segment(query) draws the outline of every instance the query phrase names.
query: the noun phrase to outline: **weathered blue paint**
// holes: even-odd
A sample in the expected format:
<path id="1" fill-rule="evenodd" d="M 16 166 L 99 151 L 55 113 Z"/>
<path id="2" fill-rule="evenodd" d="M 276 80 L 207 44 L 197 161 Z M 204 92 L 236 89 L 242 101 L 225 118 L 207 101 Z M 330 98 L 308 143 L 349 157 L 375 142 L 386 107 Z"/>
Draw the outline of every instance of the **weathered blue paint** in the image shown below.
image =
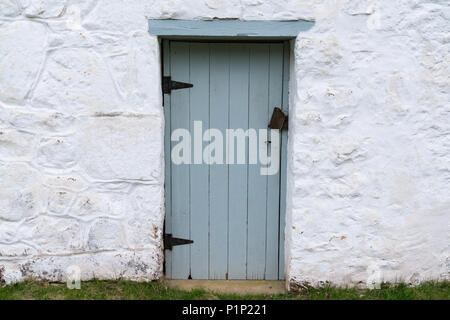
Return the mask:
<path id="1" fill-rule="evenodd" d="M 242 213 L 242 208 L 246 208 L 247 204 L 248 176 L 248 166 L 236 165 L 229 165 L 229 189 L 234 191 L 229 194 L 229 223 L 233 228 L 233 236 L 229 238 L 229 246 L 230 248 L 228 256 L 228 271 L 230 279 L 246 279 L 247 245 L 247 215 Z M 249 84 L 249 65 L 248 61 L 249 53 L 249 47 L 236 44 L 230 44 L 230 121 L 229 125 L 230 129 L 238 129 L 236 128 L 248 129 L 248 120 L 249 116 L 248 112 Z M 245 158 L 248 159 L 248 150 L 247 148 Z"/>
<path id="2" fill-rule="evenodd" d="M 190 208 L 191 218 L 190 222 L 191 234 L 191 238 L 195 245 L 191 246 L 191 275 L 193 279 L 201 279 L 206 277 L 209 273 L 209 203 L 208 198 L 210 187 L 209 188 L 210 170 L 209 166 L 201 165 L 192 165 L 190 168 L 190 185 L 191 195 Z M 190 79 L 195 85 L 190 91 L 190 107 L 191 128 L 190 132 L 194 133 L 193 121 L 197 120 L 202 121 L 205 127 L 209 127 L 209 104 L 204 102 L 209 101 L 210 91 L 210 79 L 209 68 L 204 67 L 209 60 L 209 45 L 205 43 L 190 43 Z"/>
<path id="3" fill-rule="evenodd" d="M 178 279 L 240 279 L 282 279 L 284 274 L 279 268 L 284 265 L 284 256 L 280 252 L 285 240 L 280 240 L 280 234 L 285 225 L 280 226 L 280 215 L 285 215 L 280 211 L 280 183 L 284 185 L 284 178 L 280 179 L 281 172 L 273 176 L 260 176 L 261 165 L 233 164 L 209 164 L 175 165 L 169 160 L 171 151 L 170 132 L 177 128 L 189 128 L 193 135 L 193 120 L 203 120 L 203 132 L 210 127 L 220 129 L 225 137 L 225 130 L 229 128 L 256 129 L 266 129 L 274 106 L 283 106 L 286 80 L 284 65 L 286 47 L 281 43 L 207 43 L 164 41 L 164 60 L 164 75 L 171 75 L 174 80 L 192 83 L 194 87 L 190 89 L 174 90 L 171 95 L 165 95 L 166 139 L 166 232 L 171 231 L 174 237 L 194 239 L 194 244 L 174 247 L 172 252 L 166 250 L 166 277 Z M 262 144 L 267 146 L 270 154 L 270 144 Z"/>
<path id="4" fill-rule="evenodd" d="M 251 21 L 229 20 L 212 20 L 208 21 L 204 20 L 149 20 L 149 34 L 154 35 L 168 37 L 242 37 L 256 37 L 295 38 L 301 31 L 306 31 L 313 27 L 314 21 L 297 20 L 287 21 Z"/>
<path id="5" fill-rule="evenodd" d="M 266 240 L 266 253 L 265 280 L 277 280 L 279 264 L 271 261 L 278 261 L 279 245 L 279 228 L 272 227 L 279 224 L 280 210 L 279 206 L 280 202 L 280 174 L 267 176 L 267 195 Z M 282 107 L 283 81 L 283 44 L 271 44 L 269 56 L 269 94 L 268 98 L 269 104 L 267 123 L 269 123 L 272 113 L 273 107 L 277 106 Z M 273 140 L 271 146 L 274 146 Z M 270 141 L 273 138 L 269 137 Z M 269 149 L 270 153 L 273 150 Z M 278 142 L 279 146 L 281 141 Z"/>
<path id="6" fill-rule="evenodd" d="M 249 165 L 249 172 L 248 195 L 248 230 L 247 275 L 247 279 L 255 280 L 264 278 L 265 263 L 266 239 L 267 197 L 267 176 L 260 175 L 260 165 Z M 254 44 L 250 46 L 250 56 L 249 115 L 249 128 L 266 128 L 269 115 L 269 107 L 268 103 L 269 93 L 269 46 L 266 44 Z M 268 144 L 259 144 L 265 147 Z"/>
<path id="7" fill-rule="evenodd" d="M 165 125 L 164 132 L 165 138 L 164 142 L 165 160 L 165 232 L 171 234 L 172 232 L 172 218 L 171 209 L 172 205 L 171 190 L 171 162 L 170 157 L 171 143 L 170 139 L 171 131 L 171 116 L 171 107 L 166 107 L 164 110 Z M 162 45 L 163 61 L 163 76 L 170 76 L 170 59 L 169 42 L 164 41 Z M 172 278 L 172 252 L 168 250 L 165 250 L 165 273 L 167 277 Z M 164 105 L 170 106 L 170 94 L 164 94 Z"/>
<path id="8" fill-rule="evenodd" d="M 171 165 L 171 174 L 172 222 L 172 233 L 174 237 L 190 239 L 190 166 L 178 165 Z M 190 90 L 176 90 L 171 93 L 170 112 L 171 116 L 170 120 L 170 124 L 172 131 L 177 128 L 190 129 L 190 105 L 189 100 L 190 94 Z M 175 42 L 170 44 L 170 50 L 171 76 L 178 81 L 186 82 L 190 82 L 189 64 L 189 47 L 182 43 Z M 172 251 L 172 278 L 187 279 L 190 273 L 190 245 L 175 246 Z"/>
<path id="9" fill-rule="evenodd" d="M 227 270 L 228 248 L 228 200 L 229 192 L 233 191 L 228 189 L 228 166 L 223 164 L 214 164 L 210 166 L 210 195 L 209 199 L 210 205 L 210 250 L 209 254 L 210 268 L 209 274 L 210 279 L 226 279 Z M 209 63 L 210 85 L 209 113 L 210 117 L 210 127 L 218 129 L 224 134 L 228 126 L 229 112 L 229 49 L 227 44 L 210 44 L 210 58 Z M 209 67 L 205 63 L 205 68 Z M 203 101 L 203 103 L 208 103 L 208 101 Z"/>

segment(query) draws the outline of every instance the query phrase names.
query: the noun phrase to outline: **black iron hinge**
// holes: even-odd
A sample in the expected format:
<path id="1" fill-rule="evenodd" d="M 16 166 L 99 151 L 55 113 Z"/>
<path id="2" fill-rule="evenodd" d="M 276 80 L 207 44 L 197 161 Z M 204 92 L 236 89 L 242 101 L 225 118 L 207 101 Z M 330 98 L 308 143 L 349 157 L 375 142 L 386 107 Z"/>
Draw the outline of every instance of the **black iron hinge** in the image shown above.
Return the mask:
<path id="1" fill-rule="evenodd" d="M 182 89 L 186 88 L 190 88 L 193 87 L 193 84 L 175 81 L 171 80 L 171 77 L 169 76 L 164 76 L 162 81 L 162 85 L 163 93 L 166 94 L 170 94 L 172 90 Z"/>
<path id="2" fill-rule="evenodd" d="M 195 241 L 192 240 L 179 238 L 172 237 L 172 234 L 164 234 L 164 249 L 171 250 L 172 250 L 173 246 L 183 245 L 187 244 L 191 244 Z"/>

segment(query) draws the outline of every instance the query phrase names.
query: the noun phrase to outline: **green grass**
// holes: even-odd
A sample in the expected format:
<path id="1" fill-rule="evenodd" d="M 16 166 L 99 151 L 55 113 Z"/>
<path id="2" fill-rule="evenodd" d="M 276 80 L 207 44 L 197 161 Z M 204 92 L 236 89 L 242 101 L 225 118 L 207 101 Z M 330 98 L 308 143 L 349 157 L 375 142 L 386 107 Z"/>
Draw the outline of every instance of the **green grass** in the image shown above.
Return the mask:
<path id="1" fill-rule="evenodd" d="M 337 288 L 329 286 L 321 288 L 312 288 L 300 293 L 289 293 L 273 295 L 249 295 L 221 294 L 200 290 L 184 291 L 167 287 L 163 282 L 156 282 L 140 283 L 129 281 L 94 281 L 81 282 L 81 290 L 69 290 L 64 283 L 52 283 L 33 281 L 28 281 L 8 286 L 0 287 L 0 300 L 31 299 L 45 300 L 62 299 L 78 300 L 83 299 L 151 299 L 155 300 L 168 299 L 203 299 L 211 300 L 216 299 L 275 299 L 322 300 L 326 299 L 333 300 L 352 299 L 350 300 L 369 299 L 397 300 L 430 299 L 448 300 L 450 296 L 450 282 L 429 282 L 413 287 L 403 284 L 394 285 L 384 284 L 380 289 L 369 290 Z"/>

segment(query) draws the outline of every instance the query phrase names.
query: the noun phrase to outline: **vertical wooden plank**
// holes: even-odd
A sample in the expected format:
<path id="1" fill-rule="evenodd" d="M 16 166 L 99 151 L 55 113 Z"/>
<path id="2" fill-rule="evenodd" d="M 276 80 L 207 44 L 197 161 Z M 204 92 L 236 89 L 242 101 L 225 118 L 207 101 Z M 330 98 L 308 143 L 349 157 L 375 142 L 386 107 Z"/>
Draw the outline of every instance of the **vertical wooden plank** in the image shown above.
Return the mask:
<path id="1" fill-rule="evenodd" d="M 281 280 L 285 278 L 285 229 L 286 207 L 286 184 L 287 152 L 288 130 L 283 130 L 281 137 L 282 141 L 281 146 L 280 178 L 280 202 L 279 245 L 279 279 Z M 289 90 L 290 56 L 290 46 L 289 41 L 286 41 L 283 46 L 283 93 L 282 97 L 283 101 L 282 105 L 282 109 L 285 114 L 289 114 Z"/>
<path id="2" fill-rule="evenodd" d="M 209 254 L 210 260 L 210 279 L 227 279 L 228 241 L 228 166 L 224 164 L 214 164 L 210 166 L 210 250 Z M 210 44 L 210 127 L 221 130 L 224 136 L 228 124 L 229 96 L 229 57 L 227 44 Z"/>
<path id="3" fill-rule="evenodd" d="M 266 244 L 266 263 L 265 280 L 278 280 L 279 254 L 279 205 L 280 167 L 276 174 L 267 176 L 268 183 L 267 196 L 267 223 L 266 227 L 267 233 Z M 269 81 L 269 111 L 267 124 L 270 120 L 274 107 L 282 107 L 283 67 L 283 44 L 270 44 Z M 269 148 L 269 153 L 272 158 L 277 157 L 277 160 L 271 160 L 280 162 L 280 148 L 275 148 L 276 145 L 274 139 L 269 131 L 269 138 L 271 141 Z M 277 139 L 278 146 L 280 146 L 281 139 Z"/>
<path id="4" fill-rule="evenodd" d="M 191 238 L 194 242 L 191 246 L 191 275 L 192 279 L 208 279 L 208 274 L 209 262 L 208 258 L 209 244 L 209 201 L 208 197 L 209 191 L 209 166 L 202 162 L 202 147 L 196 151 L 193 146 L 193 153 L 192 157 L 195 162 L 191 167 L 190 171 L 191 177 L 190 183 L 191 197 L 190 209 L 191 217 L 190 223 L 191 233 Z M 196 139 L 197 146 L 203 146 L 201 132 L 209 128 L 209 45 L 204 43 L 191 43 L 190 48 L 190 83 L 194 84 L 190 94 L 190 103 L 191 107 L 190 116 L 191 121 L 190 126 L 190 131 L 192 135 L 192 143 Z M 194 121 L 202 121 L 202 129 L 194 128 Z M 197 155 L 193 154 L 197 151 Z"/>
<path id="5" fill-rule="evenodd" d="M 247 279 L 264 279 L 265 267 L 266 227 L 267 177 L 260 174 L 261 165 L 257 165 L 249 165 L 248 182 L 248 229 L 247 262 Z M 265 44 L 252 44 L 250 47 L 250 78 L 249 101 L 249 128 L 254 128 L 258 130 L 263 128 L 267 128 L 268 110 L 269 59 L 269 47 Z"/>
<path id="6" fill-rule="evenodd" d="M 246 163 L 242 164 L 237 163 L 238 142 L 236 137 L 234 140 L 234 158 L 235 164 L 229 165 L 229 248 L 229 255 L 228 259 L 229 271 L 229 279 L 246 279 L 247 218 L 247 179 L 248 147 L 245 148 L 246 151 L 245 158 Z M 249 75 L 249 48 L 247 45 L 233 44 L 230 47 L 230 112 L 230 129 L 248 129 L 248 97 Z"/>
<path id="7" fill-rule="evenodd" d="M 184 238 L 189 239 L 190 235 L 189 224 L 190 219 L 189 215 L 190 201 L 190 166 L 187 164 L 174 165 L 172 161 L 172 233 L 174 237 Z M 189 102 L 189 97 L 190 89 L 174 90 L 171 94 L 171 131 L 180 128 L 189 129 L 190 125 Z M 171 76 L 175 81 L 189 82 L 189 43 L 177 42 L 171 42 L 170 58 L 171 66 Z M 172 252 L 172 278 L 177 279 L 188 279 L 190 272 L 190 245 L 174 246 Z M 177 144 L 179 142 L 172 142 L 171 145 Z"/>
<path id="8" fill-rule="evenodd" d="M 170 125 L 171 121 L 170 95 L 164 93 L 164 119 L 165 123 L 164 134 L 164 146 L 165 168 L 165 224 L 164 222 L 165 233 L 171 234 L 172 230 L 171 193 L 171 159 L 170 155 L 171 149 L 171 143 L 170 139 L 171 131 Z M 170 48 L 168 39 L 162 42 L 163 66 L 163 76 L 170 76 Z M 165 250 L 165 275 L 170 278 L 172 277 L 172 254 L 171 250 Z"/>

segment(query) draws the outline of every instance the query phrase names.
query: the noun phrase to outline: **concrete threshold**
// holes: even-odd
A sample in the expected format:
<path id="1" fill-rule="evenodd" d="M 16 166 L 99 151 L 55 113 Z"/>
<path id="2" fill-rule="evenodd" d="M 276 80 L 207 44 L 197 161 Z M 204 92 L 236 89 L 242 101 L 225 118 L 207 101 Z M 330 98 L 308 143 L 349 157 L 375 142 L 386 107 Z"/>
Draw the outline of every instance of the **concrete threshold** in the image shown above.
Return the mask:
<path id="1" fill-rule="evenodd" d="M 285 281 L 273 281 L 233 280 L 171 280 L 167 279 L 163 282 L 172 288 L 177 288 L 181 290 L 190 291 L 193 289 L 201 289 L 208 291 L 219 293 L 244 295 L 247 294 L 282 294 L 286 292 Z"/>

